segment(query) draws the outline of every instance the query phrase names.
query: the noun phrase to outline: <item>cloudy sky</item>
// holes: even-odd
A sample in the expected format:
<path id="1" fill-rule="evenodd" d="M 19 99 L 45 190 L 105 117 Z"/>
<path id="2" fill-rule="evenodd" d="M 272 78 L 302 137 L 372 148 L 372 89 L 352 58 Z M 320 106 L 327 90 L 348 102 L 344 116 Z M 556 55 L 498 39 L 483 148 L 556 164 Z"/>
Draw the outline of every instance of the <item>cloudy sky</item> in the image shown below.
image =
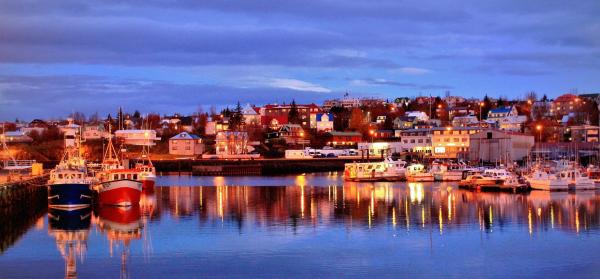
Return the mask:
<path id="1" fill-rule="evenodd" d="M 63 116 L 73 111 L 108 113 L 120 105 L 129 111 L 189 113 L 213 105 L 220 107 L 238 102 L 259 104 L 289 101 L 294 98 L 299 102 L 320 102 L 325 99 L 340 96 L 348 90 L 351 95 L 390 98 L 401 96 L 442 95 L 449 90 L 453 95 L 521 97 L 530 90 L 553 97 L 576 88 L 580 92 L 600 92 L 600 1 L 558 1 L 552 0 L 482 1 L 320 0 L 179 0 L 163 1 L 159 0 L 65 1 L 0 0 L 0 119 L 8 120 Z"/>

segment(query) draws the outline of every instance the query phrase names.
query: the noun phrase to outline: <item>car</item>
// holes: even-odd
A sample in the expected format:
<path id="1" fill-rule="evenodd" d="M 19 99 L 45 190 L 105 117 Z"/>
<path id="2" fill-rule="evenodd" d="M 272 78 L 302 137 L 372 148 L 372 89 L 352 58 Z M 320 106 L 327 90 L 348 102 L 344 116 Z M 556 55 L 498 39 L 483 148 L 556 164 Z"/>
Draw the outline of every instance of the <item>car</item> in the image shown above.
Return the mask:
<path id="1" fill-rule="evenodd" d="M 336 158 L 337 157 L 334 153 L 330 153 L 325 156 L 328 158 Z"/>

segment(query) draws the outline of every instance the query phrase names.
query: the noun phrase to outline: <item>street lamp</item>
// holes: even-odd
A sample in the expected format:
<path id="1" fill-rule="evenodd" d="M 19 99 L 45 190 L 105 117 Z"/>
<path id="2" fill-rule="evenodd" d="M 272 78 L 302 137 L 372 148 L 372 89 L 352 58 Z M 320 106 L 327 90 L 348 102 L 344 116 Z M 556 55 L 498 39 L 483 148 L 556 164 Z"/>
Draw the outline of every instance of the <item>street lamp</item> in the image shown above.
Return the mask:
<path id="1" fill-rule="evenodd" d="M 536 127 L 536 129 L 539 133 L 539 140 L 538 140 L 541 144 L 542 132 L 542 127 L 543 129 L 542 125 L 539 125 L 539 123 Z"/>
<path id="2" fill-rule="evenodd" d="M 373 139 L 375 131 L 371 129 L 370 131 L 369 129 L 369 133 L 371 137 L 372 142 L 372 144 L 374 140 Z"/>

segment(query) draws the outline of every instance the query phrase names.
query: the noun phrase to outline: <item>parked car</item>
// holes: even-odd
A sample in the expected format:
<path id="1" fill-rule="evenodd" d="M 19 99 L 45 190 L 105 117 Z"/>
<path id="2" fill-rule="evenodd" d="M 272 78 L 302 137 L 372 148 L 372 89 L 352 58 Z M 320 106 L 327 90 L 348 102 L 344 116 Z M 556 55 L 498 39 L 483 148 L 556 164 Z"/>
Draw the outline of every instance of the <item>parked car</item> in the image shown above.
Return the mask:
<path id="1" fill-rule="evenodd" d="M 328 158 L 336 158 L 337 156 L 333 153 L 329 153 L 325 156 Z"/>

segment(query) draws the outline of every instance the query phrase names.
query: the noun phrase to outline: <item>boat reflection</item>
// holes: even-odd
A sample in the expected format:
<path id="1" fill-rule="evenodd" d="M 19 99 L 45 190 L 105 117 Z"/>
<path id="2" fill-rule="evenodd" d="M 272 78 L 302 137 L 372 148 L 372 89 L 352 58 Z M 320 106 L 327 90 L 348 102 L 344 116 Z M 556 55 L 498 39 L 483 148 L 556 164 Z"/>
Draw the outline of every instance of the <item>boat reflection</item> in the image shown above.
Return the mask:
<path id="1" fill-rule="evenodd" d="M 189 218 L 197 215 L 201 223 L 210 224 L 231 222 L 243 229 L 246 223 L 255 226 L 333 226 L 342 224 L 349 228 L 369 228 L 390 225 L 397 229 L 409 230 L 436 227 L 441 234 L 446 230 L 475 225 L 484 231 L 491 232 L 495 229 L 507 226 L 523 227 L 530 234 L 549 228 L 579 233 L 586 230 L 597 230 L 600 226 L 600 200 L 595 192 L 579 193 L 533 191 L 529 194 L 485 193 L 461 190 L 450 184 L 412 183 L 346 183 L 342 186 L 311 187 L 299 176 L 296 180 L 299 185 L 291 186 L 248 187 L 244 186 L 173 186 L 156 188 L 157 210 L 174 218 Z"/>
<path id="2" fill-rule="evenodd" d="M 65 278 L 77 278 L 77 260 L 83 261 L 87 248 L 87 242 L 89 234 L 92 214 L 91 208 L 87 207 L 79 210 L 68 211 L 56 209 L 50 209 L 48 213 L 48 220 L 49 226 L 48 233 L 55 239 L 58 250 L 65 261 Z"/>
<path id="3" fill-rule="evenodd" d="M 130 252 L 130 245 L 132 240 L 137 240 L 141 239 L 143 223 L 142 223 L 140 206 L 124 207 L 104 206 L 99 208 L 99 216 L 97 225 L 101 233 L 105 235 L 109 241 L 109 253 L 112 259 L 115 249 L 121 249 L 121 278 L 128 278 L 127 263 Z"/>

